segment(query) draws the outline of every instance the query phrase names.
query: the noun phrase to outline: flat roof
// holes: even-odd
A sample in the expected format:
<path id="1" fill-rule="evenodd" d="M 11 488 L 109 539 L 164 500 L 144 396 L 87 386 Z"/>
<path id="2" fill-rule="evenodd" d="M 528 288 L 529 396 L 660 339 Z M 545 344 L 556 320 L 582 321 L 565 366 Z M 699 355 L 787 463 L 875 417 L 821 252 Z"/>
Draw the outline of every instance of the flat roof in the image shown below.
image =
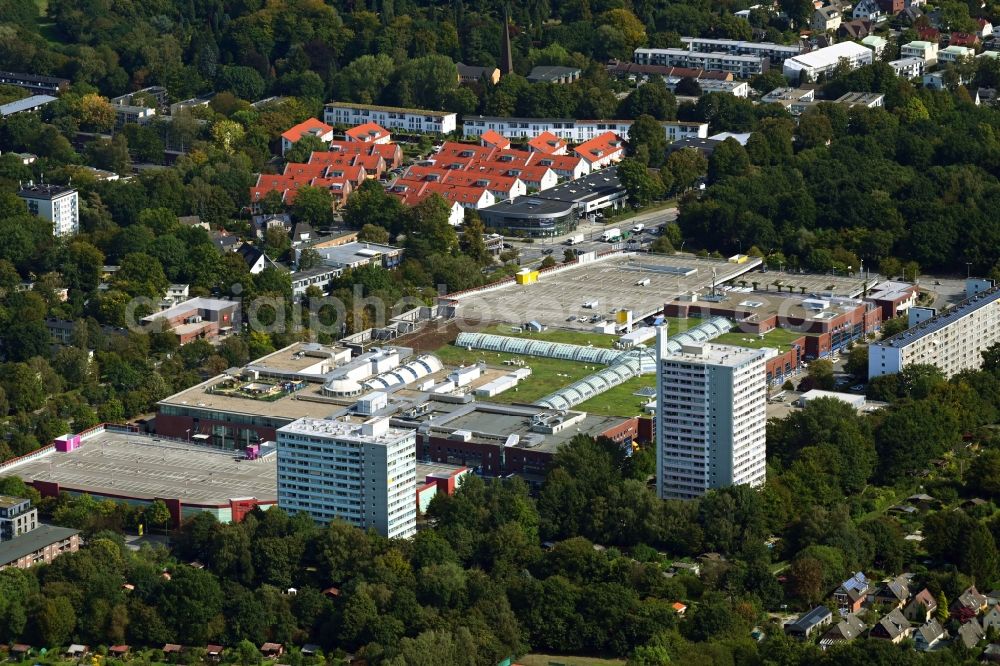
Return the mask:
<path id="1" fill-rule="evenodd" d="M 566 320 L 570 316 L 584 316 L 588 319 L 598 314 L 608 319 L 620 308 L 633 309 L 633 321 L 663 310 L 664 304 L 682 294 L 710 287 L 714 280 L 720 285 L 760 266 L 760 259 L 752 259 L 742 264 L 685 255 L 662 255 L 638 253 L 617 255 L 612 258 L 578 265 L 552 274 L 542 273 L 537 283 L 526 285 L 511 284 L 488 292 L 473 292 L 457 298 L 459 318 L 503 322 L 519 325 L 534 319 L 545 325 L 577 330 L 592 331 L 594 323 Z M 583 303 L 599 302 L 596 308 L 584 308 Z M 635 283 L 650 279 L 649 285 L 639 286 Z"/>
<path id="2" fill-rule="evenodd" d="M 911 328 L 905 330 L 887 339 L 873 344 L 880 347 L 903 348 L 924 337 L 942 329 L 973 313 L 979 309 L 1000 299 L 1000 285 L 963 300 L 953 307 Z"/>
<path id="3" fill-rule="evenodd" d="M 845 41 L 823 48 L 798 55 L 786 60 L 786 65 L 790 62 L 808 68 L 824 67 L 839 62 L 840 58 L 865 55 L 872 56 L 871 49 L 851 41 Z"/>
<path id="4" fill-rule="evenodd" d="M 764 360 L 773 355 L 774 350 L 767 348 L 754 349 L 724 345 L 708 344 L 690 345 L 683 347 L 681 352 L 669 354 L 665 359 L 697 364 L 728 367 L 739 367 L 757 360 Z"/>
<path id="5" fill-rule="evenodd" d="M 143 318 L 143 321 L 151 321 L 162 318 L 170 318 L 187 313 L 193 310 L 197 310 L 220 311 L 233 306 L 238 306 L 239 302 L 235 301 L 202 297 L 196 297 L 182 302 L 167 309 L 152 314 Z"/>
<path id="6" fill-rule="evenodd" d="M 695 51 L 681 48 L 637 48 L 634 53 L 657 54 L 679 56 L 684 56 L 694 58 L 721 59 L 733 61 L 737 61 L 759 63 L 766 58 L 766 56 L 754 55 L 746 55 L 723 52 Z"/>
<path id="7" fill-rule="evenodd" d="M 363 260 L 369 260 L 378 255 L 385 254 L 392 254 L 400 252 L 402 248 L 374 243 L 357 241 L 351 241 L 340 245 L 328 246 L 312 246 L 317 251 L 325 261 L 331 262 L 342 265 L 348 265 Z"/>
<path id="8" fill-rule="evenodd" d="M 23 99 L 0 105 L 0 116 L 5 116 L 39 107 L 54 102 L 58 98 L 48 95 L 33 95 Z"/>
<path id="9" fill-rule="evenodd" d="M 75 534 L 79 534 L 79 530 L 43 524 L 34 529 L 11 540 L 0 543 L 0 565 L 5 565 L 44 548 L 49 545 L 69 538 Z"/>
<path id="10" fill-rule="evenodd" d="M 513 201 L 507 200 L 488 207 L 482 210 L 504 215 L 549 216 L 569 211 L 576 205 L 592 200 L 614 195 L 623 191 L 617 172 L 617 167 L 612 166 L 545 190 L 520 197 Z"/>
<path id="11" fill-rule="evenodd" d="M 470 433 L 472 442 L 501 446 L 510 435 L 516 435 L 520 438 L 516 448 L 553 453 L 577 435 L 584 434 L 596 436 L 628 420 L 622 417 L 594 415 L 572 409 L 569 414 L 585 414 L 583 419 L 554 433 L 538 432 L 532 429 L 532 418 L 537 415 L 556 411 L 542 406 L 504 404 L 485 402 L 474 402 L 462 405 L 438 405 L 446 411 L 437 413 L 432 419 L 419 427 L 421 431 L 427 429 L 444 431 L 450 434 L 465 431 Z M 435 436 L 443 436 L 439 433 L 431 432 Z"/>
<path id="12" fill-rule="evenodd" d="M 28 82 L 59 84 L 64 84 L 68 85 L 71 82 L 67 79 L 42 75 L 5 71 L 0 71 L 0 79 L 16 79 Z"/>
<path id="13" fill-rule="evenodd" d="M 699 43 L 720 45 L 748 49 L 771 49 L 801 52 L 802 47 L 795 45 L 785 45 L 772 42 L 758 42 L 743 40 L 723 39 L 681 36 L 680 41 L 683 43 Z"/>
<path id="14" fill-rule="evenodd" d="M 42 199 L 52 199 L 63 195 L 72 193 L 77 191 L 71 187 L 47 183 L 31 183 L 21 187 L 18 192 L 18 196 L 23 198 Z"/>
<path id="15" fill-rule="evenodd" d="M 29 500 L 25 498 L 4 495 L 0 495 L 0 508 L 8 509 L 19 505 Z"/>
<path id="16" fill-rule="evenodd" d="M 413 434 L 413 430 L 391 427 L 387 423 L 383 430 L 376 429 L 372 431 L 369 426 L 377 421 L 386 421 L 384 417 L 373 418 L 368 421 L 362 421 L 353 417 L 345 416 L 331 419 L 302 418 L 280 428 L 279 433 L 306 435 L 374 444 L 390 444 L 401 440 Z"/>
<path id="17" fill-rule="evenodd" d="M 177 498 L 184 504 L 215 506 L 227 504 L 231 499 L 251 497 L 265 501 L 276 501 L 276 456 L 269 456 L 255 461 L 239 460 L 242 456 L 239 451 L 223 450 L 168 440 L 145 434 L 105 432 L 88 437 L 80 447 L 69 452 L 56 452 L 4 470 L 0 476 L 18 476 L 27 482 L 38 480 L 59 483 L 63 490 L 147 500 L 158 498 Z"/>
<path id="18" fill-rule="evenodd" d="M 754 291 L 740 288 L 724 291 L 715 297 L 705 294 L 693 301 L 675 301 L 695 307 L 732 309 L 756 320 L 773 316 L 799 318 L 811 321 L 824 321 L 866 306 L 864 301 L 840 296 L 828 296 L 812 293 L 800 294 Z"/>
<path id="19" fill-rule="evenodd" d="M 346 102 L 327 102 L 324 107 L 337 107 L 361 110 L 370 110 L 397 113 L 402 113 L 443 117 L 450 116 L 457 116 L 454 112 L 428 110 L 412 108 L 362 104 Z"/>

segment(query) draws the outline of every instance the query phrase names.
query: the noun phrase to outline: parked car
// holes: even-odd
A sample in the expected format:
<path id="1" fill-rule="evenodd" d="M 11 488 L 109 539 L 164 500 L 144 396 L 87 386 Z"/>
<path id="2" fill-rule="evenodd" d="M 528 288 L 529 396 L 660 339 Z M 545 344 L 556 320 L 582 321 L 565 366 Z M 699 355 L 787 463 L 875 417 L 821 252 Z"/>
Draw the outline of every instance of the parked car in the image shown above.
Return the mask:
<path id="1" fill-rule="evenodd" d="M 862 384 L 858 384 L 851 387 L 851 390 L 858 392 L 862 392 L 865 391 L 865 386 Z"/>
<path id="2" fill-rule="evenodd" d="M 547 248 L 543 250 L 542 249 L 542 254 L 545 255 L 550 255 L 553 253 L 553 249 L 551 248 Z"/>

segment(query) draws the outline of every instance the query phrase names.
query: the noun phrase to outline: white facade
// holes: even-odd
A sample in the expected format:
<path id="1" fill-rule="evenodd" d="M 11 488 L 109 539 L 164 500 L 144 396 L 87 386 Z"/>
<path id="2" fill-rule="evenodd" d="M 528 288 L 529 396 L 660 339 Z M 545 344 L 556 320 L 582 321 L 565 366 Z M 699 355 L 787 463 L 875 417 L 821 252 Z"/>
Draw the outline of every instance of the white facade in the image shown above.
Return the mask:
<path id="1" fill-rule="evenodd" d="M 696 79 L 702 94 L 717 93 L 730 94 L 734 96 L 743 98 L 748 97 L 750 89 L 748 81 L 724 81 L 713 79 Z M 682 77 L 672 76 L 664 77 L 667 88 L 672 92 L 676 92 L 676 88 Z"/>
<path id="2" fill-rule="evenodd" d="M 29 212 L 33 215 L 41 217 L 51 222 L 53 226 L 53 235 L 57 237 L 64 237 L 76 235 L 79 230 L 79 217 L 78 194 L 75 189 L 57 185 L 45 184 L 32 184 L 22 188 L 17 195 L 25 201 Z"/>
<path id="3" fill-rule="evenodd" d="M 864 37 L 860 43 L 872 49 L 876 58 L 880 58 L 885 49 L 888 44 L 887 40 L 876 35 L 871 35 Z"/>
<path id="4" fill-rule="evenodd" d="M 391 428 L 388 418 L 374 418 L 362 423 L 339 420 L 303 418 L 277 430 L 278 506 L 290 513 L 305 512 L 318 522 L 325 524 L 333 520 L 342 520 L 362 529 L 374 528 L 380 535 L 391 538 L 407 538 L 416 533 L 415 477 L 416 471 L 415 431 Z"/>
<path id="5" fill-rule="evenodd" d="M 454 132 L 457 127 L 457 113 L 358 104 L 343 102 L 326 103 L 324 114 L 324 122 L 329 125 L 358 125 L 368 122 L 373 122 L 387 129 L 421 133 L 448 134 Z"/>
<path id="6" fill-rule="evenodd" d="M 900 47 L 900 58 L 921 58 L 926 66 L 936 65 L 938 58 L 938 44 L 926 41 L 912 41 Z"/>
<path id="7" fill-rule="evenodd" d="M 626 139 L 633 120 L 595 120 L 549 119 L 471 116 L 464 119 L 462 130 L 464 136 L 477 137 L 492 129 L 508 139 L 531 139 L 543 132 L 549 132 L 570 143 L 582 143 L 610 131 Z M 676 121 L 660 121 L 666 137 L 670 142 L 685 138 L 708 138 L 708 123 Z M 545 159 L 540 157 L 536 164 L 544 165 Z"/>
<path id="8" fill-rule="evenodd" d="M 971 60 L 975 55 L 975 49 L 956 45 L 952 45 L 938 51 L 938 60 L 939 64 L 957 63 L 964 60 Z"/>
<path id="9" fill-rule="evenodd" d="M 910 364 L 929 364 L 939 368 L 947 378 L 966 369 L 979 369 L 983 363 L 981 353 L 1000 340 L 1000 287 L 993 287 L 973 295 L 949 310 L 925 320 L 921 315 L 922 309 L 914 308 L 910 310 L 910 328 L 892 337 L 869 346 L 869 378 L 900 372 Z"/>
<path id="10" fill-rule="evenodd" d="M 773 65 L 780 65 L 785 59 L 802 53 L 802 47 L 797 45 L 783 45 L 771 42 L 756 42 L 727 39 L 717 39 L 694 37 L 681 37 L 681 42 L 691 50 L 701 52 L 719 52 L 768 58 Z"/>
<path id="11" fill-rule="evenodd" d="M 637 48 L 634 52 L 634 61 L 639 64 L 703 69 L 709 71 L 731 72 L 736 78 L 748 79 L 767 70 L 770 61 L 769 57 L 758 55 L 740 55 L 735 53 L 717 52 L 704 52 L 691 49 L 659 48 Z"/>
<path id="12" fill-rule="evenodd" d="M 806 53 L 786 60 L 783 67 L 783 74 L 793 81 L 798 80 L 801 74 L 807 74 L 814 82 L 818 76 L 829 72 L 836 68 L 841 62 L 845 62 L 851 70 L 866 65 L 873 64 L 873 54 L 872 50 L 853 42 L 842 42 L 837 44 Z"/>
<path id="13" fill-rule="evenodd" d="M 888 63 L 893 69 L 897 76 L 909 79 L 920 77 L 923 73 L 925 64 L 922 58 L 916 57 L 905 57 L 900 59 L 891 61 Z"/>
<path id="14" fill-rule="evenodd" d="M 753 350 L 715 345 L 685 346 L 680 353 L 667 353 L 667 333 L 662 329 L 658 332 L 656 433 L 657 441 L 657 494 L 662 499 L 695 499 L 710 489 L 741 484 L 758 486 L 764 483 L 766 446 L 766 360 L 777 352 L 770 349 Z"/>

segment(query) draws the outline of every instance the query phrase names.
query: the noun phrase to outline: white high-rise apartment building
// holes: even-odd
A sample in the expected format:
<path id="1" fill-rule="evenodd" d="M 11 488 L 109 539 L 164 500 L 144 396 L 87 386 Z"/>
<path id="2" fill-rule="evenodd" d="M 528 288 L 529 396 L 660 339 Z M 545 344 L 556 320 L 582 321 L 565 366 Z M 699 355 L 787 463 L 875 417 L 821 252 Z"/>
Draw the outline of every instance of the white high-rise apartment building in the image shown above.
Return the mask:
<path id="1" fill-rule="evenodd" d="M 656 413 L 657 464 L 657 494 L 662 499 L 695 499 L 710 489 L 740 484 L 761 485 L 765 481 L 766 425 L 766 360 L 777 353 L 771 349 L 753 349 L 716 345 L 685 345 L 679 353 L 668 352 L 666 330 L 660 329 L 657 341 L 657 385 L 658 403 Z"/>
<path id="2" fill-rule="evenodd" d="M 33 215 L 41 217 L 53 223 L 53 235 L 57 237 L 72 236 L 79 232 L 79 218 L 78 195 L 77 191 L 70 187 L 43 183 L 37 184 L 32 183 L 19 189 L 18 196 L 26 202 L 29 212 Z"/>
<path id="3" fill-rule="evenodd" d="M 301 418 L 277 430 L 278 506 L 290 513 L 305 512 L 320 524 L 339 519 L 363 529 L 374 528 L 379 534 L 391 538 L 407 538 L 416 533 L 416 463 L 415 430 L 390 428 L 388 417 L 377 417 L 364 422 L 344 420 Z"/>

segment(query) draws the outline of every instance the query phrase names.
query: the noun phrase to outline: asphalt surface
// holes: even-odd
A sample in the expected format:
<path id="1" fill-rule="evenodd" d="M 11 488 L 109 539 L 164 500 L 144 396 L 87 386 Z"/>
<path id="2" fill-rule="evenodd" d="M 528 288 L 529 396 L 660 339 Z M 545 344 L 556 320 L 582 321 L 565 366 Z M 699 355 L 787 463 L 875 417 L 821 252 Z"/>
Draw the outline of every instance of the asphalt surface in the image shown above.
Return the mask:
<path id="1" fill-rule="evenodd" d="M 677 219 L 677 208 L 669 208 L 640 214 L 609 224 L 588 221 L 582 221 L 574 232 L 551 238 L 536 239 L 531 243 L 526 243 L 522 240 L 511 238 L 504 239 L 506 243 L 519 250 L 522 267 L 542 261 L 550 253 L 556 260 L 561 262 L 566 249 L 578 250 L 582 252 L 602 252 L 613 248 L 613 244 L 599 240 L 605 231 L 616 228 L 623 232 L 630 231 L 635 224 L 640 223 L 645 225 L 643 232 L 637 236 L 638 242 L 630 245 L 630 249 L 646 248 L 657 236 L 659 227 Z M 582 233 L 587 240 L 571 246 L 566 243 L 568 239 Z"/>

